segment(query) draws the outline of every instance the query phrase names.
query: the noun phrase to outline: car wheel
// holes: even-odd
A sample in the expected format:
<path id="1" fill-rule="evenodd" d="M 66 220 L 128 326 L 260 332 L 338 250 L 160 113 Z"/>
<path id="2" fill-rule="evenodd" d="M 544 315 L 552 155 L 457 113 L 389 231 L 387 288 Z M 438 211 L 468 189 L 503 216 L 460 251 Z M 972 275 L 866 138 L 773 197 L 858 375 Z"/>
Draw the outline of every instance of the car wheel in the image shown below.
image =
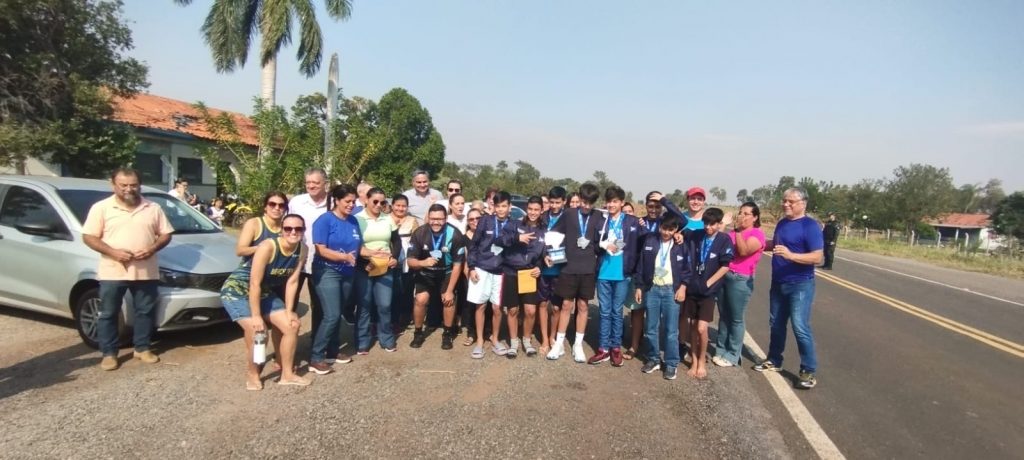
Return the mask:
<path id="1" fill-rule="evenodd" d="M 74 311 L 74 317 L 77 331 L 85 344 L 90 347 L 95 349 L 99 349 L 99 342 L 98 325 L 101 306 L 101 301 L 98 288 L 93 288 L 83 292 L 76 301 Z M 123 345 L 127 343 L 128 333 L 128 329 L 125 324 L 123 313 L 120 313 L 118 320 L 118 331 L 119 345 Z"/>

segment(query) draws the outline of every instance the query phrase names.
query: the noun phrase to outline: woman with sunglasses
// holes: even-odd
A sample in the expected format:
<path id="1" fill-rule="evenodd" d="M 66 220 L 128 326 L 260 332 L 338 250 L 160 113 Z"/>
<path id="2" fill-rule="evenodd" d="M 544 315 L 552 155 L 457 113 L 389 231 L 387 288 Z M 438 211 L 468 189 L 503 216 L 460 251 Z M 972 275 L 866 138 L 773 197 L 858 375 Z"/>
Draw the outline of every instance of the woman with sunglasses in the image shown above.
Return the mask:
<path id="1" fill-rule="evenodd" d="M 399 267 L 395 270 L 393 290 L 391 315 L 394 335 L 398 336 L 412 320 L 413 280 L 412 274 L 409 269 L 406 257 L 412 234 L 419 227 L 419 221 L 414 217 L 408 214 L 408 198 L 403 194 L 397 194 L 392 197 L 392 201 L 390 217 L 398 228 L 398 232 L 402 243 L 399 254 Z"/>
<path id="2" fill-rule="evenodd" d="M 474 344 L 476 340 L 476 334 L 475 313 L 476 305 L 468 302 L 466 295 L 466 284 L 465 280 L 468 279 L 468 266 L 463 263 L 463 275 L 460 279 L 459 292 L 459 297 L 460 313 L 462 325 L 466 328 L 467 336 L 463 344 L 465 346 L 470 346 Z M 476 208 L 471 208 L 467 214 L 466 220 L 467 228 L 464 234 L 465 239 L 465 244 L 472 240 L 483 212 Z"/>
<path id="3" fill-rule="evenodd" d="M 256 246 L 251 258 L 241 263 L 225 282 L 221 290 L 222 303 L 229 316 L 243 329 L 246 349 L 246 389 L 255 391 L 264 388 L 260 375 L 263 366 L 254 362 L 253 355 L 255 335 L 266 331 L 268 322 L 272 327 L 272 338 L 281 366 L 278 384 L 305 386 L 311 384 L 309 380 L 295 374 L 293 364 L 300 322 L 295 310 L 300 269 L 306 256 L 306 249 L 302 242 L 306 224 L 301 216 L 291 213 L 282 219 L 281 236 L 265 239 Z M 283 286 L 286 294 L 282 297 L 276 293 Z"/>
<path id="4" fill-rule="evenodd" d="M 357 355 L 368 355 L 372 341 L 370 325 L 372 319 L 377 319 L 377 334 L 380 345 L 387 352 L 396 352 L 396 338 L 392 330 L 391 317 L 391 305 L 393 293 L 394 270 L 397 266 L 402 244 L 398 232 L 398 227 L 389 215 L 383 213 L 382 208 L 386 201 L 384 190 L 374 186 L 367 193 L 368 202 L 364 210 L 356 215 L 362 238 L 361 257 L 355 270 L 356 294 L 358 308 L 356 333 Z"/>
<path id="5" fill-rule="evenodd" d="M 280 236 L 282 220 L 287 210 L 287 197 L 283 192 L 275 191 L 269 191 L 263 199 L 263 215 L 248 219 L 242 227 L 236 246 L 236 254 L 245 261 L 249 261 L 255 252 L 257 247 L 262 241 Z"/>

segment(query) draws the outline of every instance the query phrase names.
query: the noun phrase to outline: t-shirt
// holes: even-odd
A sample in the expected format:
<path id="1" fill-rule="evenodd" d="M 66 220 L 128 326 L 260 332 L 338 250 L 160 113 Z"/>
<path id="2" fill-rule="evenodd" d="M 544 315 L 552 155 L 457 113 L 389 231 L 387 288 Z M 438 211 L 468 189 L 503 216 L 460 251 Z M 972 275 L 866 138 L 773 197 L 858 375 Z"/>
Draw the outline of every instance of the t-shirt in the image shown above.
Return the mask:
<path id="1" fill-rule="evenodd" d="M 567 261 L 562 268 L 562 273 L 580 275 L 595 275 L 597 271 L 597 256 L 600 250 L 599 243 L 599 233 L 604 224 L 604 217 L 601 211 L 594 209 L 588 214 L 583 214 L 581 208 L 566 210 L 551 230 L 561 232 L 566 236 L 563 245 L 566 250 L 566 257 Z M 579 247 L 578 240 L 581 236 L 581 232 L 589 242 L 584 248 Z"/>
<path id="2" fill-rule="evenodd" d="M 369 249 L 374 250 L 382 250 L 391 251 L 391 240 L 392 234 L 398 227 L 389 215 L 382 213 L 376 218 L 371 217 L 365 210 L 356 215 L 363 240 L 363 244 Z"/>
<path id="3" fill-rule="evenodd" d="M 430 188 L 425 196 L 420 196 L 415 189 L 406 190 L 403 194 L 407 197 L 409 202 L 408 209 L 409 214 L 414 216 L 422 222 L 424 222 L 430 206 L 444 198 L 440 191 Z"/>
<path id="4" fill-rule="evenodd" d="M 781 219 L 776 227 L 773 240 L 774 244 L 786 246 L 792 253 L 807 253 L 823 249 L 824 245 L 822 234 L 818 222 L 811 217 L 806 216 L 796 219 Z M 814 266 L 810 264 L 800 264 L 786 260 L 782 256 L 775 255 L 772 259 L 772 283 L 783 283 L 808 280 L 814 278 Z"/>
<path id="5" fill-rule="evenodd" d="M 289 203 L 289 213 L 297 214 L 303 217 L 306 229 L 304 233 L 304 241 L 308 249 L 307 253 L 311 255 L 315 253 L 315 249 L 313 246 L 312 228 L 314 223 L 320 216 L 328 211 L 327 207 L 328 201 L 327 195 L 320 203 L 315 202 L 310 195 L 308 193 L 294 196 Z M 313 257 L 307 255 L 307 259 L 303 271 L 308 274 L 312 274 Z"/>
<path id="6" fill-rule="evenodd" d="M 135 208 L 127 209 L 121 206 L 113 196 L 99 201 L 92 206 L 83 225 L 83 234 L 95 236 L 111 247 L 126 249 L 132 251 L 145 249 L 153 245 L 162 234 L 171 234 L 174 230 L 160 206 L 143 198 Z M 158 259 L 156 255 L 144 260 L 134 260 L 124 263 L 101 253 L 97 273 L 97 280 L 152 280 L 159 279 L 159 270 Z"/>
<path id="7" fill-rule="evenodd" d="M 683 215 L 686 219 L 686 224 L 682 230 L 689 230 L 696 231 L 704 229 L 704 224 L 702 218 L 693 218 L 688 210 Z"/>
<path id="8" fill-rule="evenodd" d="M 621 249 L 614 254 L 605 252 L 601 255 L 599 263 L 598 276 L 598 280 L 617 281 L 625 280 L 623 269 L 624 258 L 624 253 Z M 608 232 L 605 236 L 608 240 L 613 241 L 623 239 L 623 232 L 622 225 L 625 218 L 625 213 L 619 213 L 616 219 L 610 217 L 606 218 L 605 227 L 604 231 Z"/>
<path id="9" fill-rule="evenodd" d="M 425 260 L 431 257 L 431 252 L 437 250 L 442 252 L 441 264 L 431 267 L 421 268 L 419 273 L 432 275 L 451 274 L 454 264 L 463 263 L 466 253 L 465 245 L 466 239 L 454 226 L 445 225 L 440 235 L 435 235 L 429 225 L 425 225 L 416 229 L 411 238 L 408 258 L 416 260 Z"/>
<path id="10" fill-rule="evenodd" d="M 740 257 L 738 247 L 736 244 L 736 232 L 730 232 L 729 236 L 736 248 L 736 255 L 729 265 L 730 270 L 737 273 L 748 276 L 753 276 L 760 258 L 765 247 L 765 233 L 759 228 L 753 227 L 743 231 L 740 237 L 744 240 L 754 237 L 760 244 L 759 249 L 753 253 L 745 257 Z"/>
<path id="11" fill-rule="evenodd" d="M 313 224 L 313 244 L 321 244 L 334 251 L 348 253 L 355 253 L 357 260 L 359 256 L 358 252 L 362 244 L 362 239 L 359 224 L 356 218 L 350 215 L 343 220 L 331 211 L 321 215 Z M 354 267 L 348 263 L 329 261 L 318 254 L 314 258 L 314 267 L 329 267 L 344 275 L 350 276 L 354 274 Z"/>

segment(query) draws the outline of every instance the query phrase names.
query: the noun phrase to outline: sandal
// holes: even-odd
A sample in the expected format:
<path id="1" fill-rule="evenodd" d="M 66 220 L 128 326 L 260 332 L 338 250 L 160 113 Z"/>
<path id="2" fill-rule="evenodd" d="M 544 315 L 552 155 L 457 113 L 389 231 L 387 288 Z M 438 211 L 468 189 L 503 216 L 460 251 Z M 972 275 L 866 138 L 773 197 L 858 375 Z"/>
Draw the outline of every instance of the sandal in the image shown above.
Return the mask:
<path id="1" fill-rule="evenodd" d="M 252 382 L 254 381 L 246 381 L 246 390 L 249 391 L 259 391 L 263 389 L 263 385 L 262 381 Z"/>
<path id="2" fill-rule="evenodd" d="M 627 360 L 631 360 L 635 357 L 635 353 L 634 349 L 630 348 L 625 348 L 627 349 L 624 349 L 622 354 L 623 358 Z"/>
<path id="3" fill-rule="evenodd" d="M 463 341 L 463 346 L 469 346 L 473 345 L 476 341 L 475 337 L 470 335 L 467 335 L 467 336 L 464 342 Z"/>
<path id="4" fill-rule="evenodd" d="M 471 357 L 474 359 L 481 359 L 484 357 L 484 353 L 482 348 L 481 346 L 478 346 L 474 347 L 471 353 Z"/>
<path id="5" fill-rule="evenodd" d="M 505 356 L 508 352 L 508 348 L 502 341 L 498 341 L 493 343 L 492 350 L 496 355 L 501 356 Z"/>
<path id="6" fill-rule="evenodd" d="M 301 377 L 297 376 L 293 378 L 288 380 L 278 380 L 278 385 L 284 385 L 305 386 L 309 386 L 312 382 L 308 379 Z"/>
<path id="7" fill-rule="evenodd" d="M 525 353 L 527 357 L 533 357 L 537 355 L 537 350 L 530 339 L 523 339 L 523 346 Z"/>

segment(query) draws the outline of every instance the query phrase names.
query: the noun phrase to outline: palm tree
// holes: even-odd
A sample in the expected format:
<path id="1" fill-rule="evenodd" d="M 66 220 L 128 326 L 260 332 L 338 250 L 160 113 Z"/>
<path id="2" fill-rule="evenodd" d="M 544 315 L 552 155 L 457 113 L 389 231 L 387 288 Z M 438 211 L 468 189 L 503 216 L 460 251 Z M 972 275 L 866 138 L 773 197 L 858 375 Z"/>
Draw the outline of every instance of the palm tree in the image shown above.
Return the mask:
<path id="1" fill-rule="evenodd" d="M 319 71 L 323 52 L 323 43 L 321 30 L 317 20 L 313 0 L 215 0 L 201 28 L 204 39 L 211 50 L 217 72 L 228 73 L 244 66 L 254 34 L 259 33 L 261 38 L 260 55 L 262 70 L 261 99 L 268 108 L 275 104 L 276 69 L 276 59 L 278 52 L 292 41 L 292 20 L 297 20 L 300 34 L 297 52 L 300 72 L 309 79 Z M 325 0 L 327 15 L 336 20 L 347 20 L 351 13 L 351 0 Z M 193 0 L 173 0 L 180 5 L 189 5 Z"/>

